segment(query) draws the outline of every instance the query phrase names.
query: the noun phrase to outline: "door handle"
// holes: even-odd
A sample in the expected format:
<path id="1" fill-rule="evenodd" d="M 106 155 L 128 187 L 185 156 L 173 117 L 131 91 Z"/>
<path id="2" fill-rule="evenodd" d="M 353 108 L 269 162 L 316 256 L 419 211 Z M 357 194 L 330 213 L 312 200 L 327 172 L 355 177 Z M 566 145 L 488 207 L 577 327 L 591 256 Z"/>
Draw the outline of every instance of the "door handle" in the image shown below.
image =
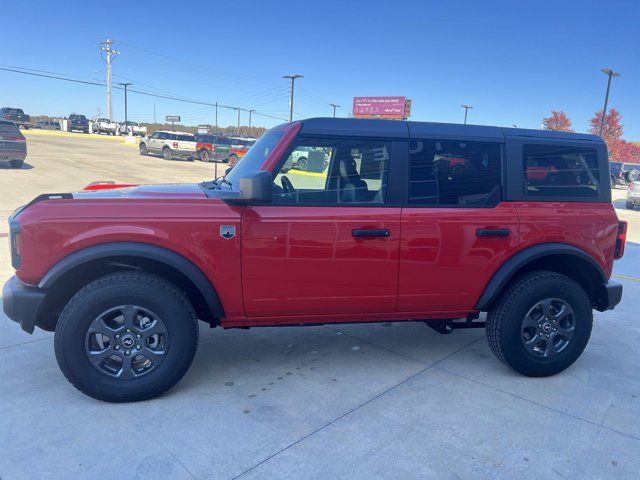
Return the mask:
<path id="1" fill-rule="evenodd" d="M 481 237 L 505 237 L 510 235 L 510 229 L 501 229 L 481 228 L 476 229 L 476 236 Z"/>
<path id="2" fill-rule="evenodd" d="M 372 237 L 389 237 L 391 232 L 387 229 L 352 229 L 352 236 L 355 237 L 367 238 Z"/>

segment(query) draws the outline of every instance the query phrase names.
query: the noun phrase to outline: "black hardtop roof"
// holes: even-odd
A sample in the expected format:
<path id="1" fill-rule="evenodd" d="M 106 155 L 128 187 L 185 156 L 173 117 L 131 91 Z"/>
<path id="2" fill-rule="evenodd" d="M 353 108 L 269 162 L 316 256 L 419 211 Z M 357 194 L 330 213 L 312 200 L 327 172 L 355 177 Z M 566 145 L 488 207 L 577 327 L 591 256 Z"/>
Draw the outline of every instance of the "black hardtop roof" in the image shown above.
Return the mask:
<path id="1" fill-rule="evenodd" d="M 601 138 L 595 135 L 556 131 L 514 128 L 508 128 L 492 126 L 455 124 L 428 122 L 402 121 L 375 119 L 331 118 L 310 118 L 301 121 L 302 125 L 300 133 L 312 135 L 330 135 L 399 138 L 454 138 L 479 139 L 498 141 L 504 141 L 505 137 L 528 137 L 564 140 L 576 140 L 602 142 Z"/>

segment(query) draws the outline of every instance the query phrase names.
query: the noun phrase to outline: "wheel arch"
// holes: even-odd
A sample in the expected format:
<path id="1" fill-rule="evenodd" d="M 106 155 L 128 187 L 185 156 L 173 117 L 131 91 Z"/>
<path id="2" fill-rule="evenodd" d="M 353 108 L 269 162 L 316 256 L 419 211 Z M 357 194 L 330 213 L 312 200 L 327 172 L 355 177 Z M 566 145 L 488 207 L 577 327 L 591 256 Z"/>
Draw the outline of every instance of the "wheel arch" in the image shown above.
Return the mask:
<path id="1" fill-rule="evenodd" d="M 148 244 L 133 242 L 115 242 L 91 246 L 72 253 L 55 264 L 42 278 L 37 286 L 48 291 L 42 312 L 48 312 L 48 318 L 40 318 L 38 324 L 43 328 L 53 330 L 58 316 L 70 298 L 83 286 L 101 276 L 121 270 L 135 270 L 148 271 L 162 276 L 182 290 L 191 302 L 199 318 L 213 326 L 224 316 L 224 311 L 217 293 L 209 280 L 198 266 L 180 254 L 165 248 Z"/>
<path id="2" fill-rule="evenodd" d="M 517 253 L 508 259 L 495 273 L 485 288 L 477 302 L 475 308 L 481 311 L 488 311 L 507 286 L 520 274 L 535 270 L 545 270 L 552 271 L 566 275 L 581 285 L 590 298 L 594 307 L 600 310 L 603 300 L 604 286 L 607 282 L 607 277 L 601 266 L 586 252 L 572 245 L 560 243 L 547 243 L 529 247 Z"/>

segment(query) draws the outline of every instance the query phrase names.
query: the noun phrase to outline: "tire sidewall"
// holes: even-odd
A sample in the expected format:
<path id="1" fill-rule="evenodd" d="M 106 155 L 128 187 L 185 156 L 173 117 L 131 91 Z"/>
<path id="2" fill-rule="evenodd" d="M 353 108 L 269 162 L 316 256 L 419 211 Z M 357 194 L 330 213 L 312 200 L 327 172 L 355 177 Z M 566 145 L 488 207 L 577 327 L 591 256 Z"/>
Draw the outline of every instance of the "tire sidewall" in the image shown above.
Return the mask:
<path id="1" fill-rule="evenodd" d="M 197 341 L 197 326 L 192 319 L 192 315 L 187 304 L 178 297 L 171 295 L 154 285 L 147 285 L 125 281 L 108 285 L 88 292 L 80 291 L 62 312 L 55 334 L 56 356 L 64 372 L 77 387 L 94 397 L 116 401 L 134 401 L 149 398 L 165 391 L 176 383 L 187 370 L 193 358 Z M 85 344 L 87 331 L 94 319 L 107 310 L 114 307 L 129 304 L 138 305 L 153 312 L 161 318 L 168 332 L 168 344 L 166 356 L 160 365 L 141 377 L 127 380 L 116 379 L 100 372 L 91 364 L 86 355 Z"/>
<path id="2" fill-rule="evenodd" d="M 593 315 L 590 300 L 584 291 L 578 284 L 567 278 L 553 278 L 533 284 L 523 292 L 510 306 L 505 315 L 500 341 L 502 352 L 508 364 L 518 371 L 527 375 L 538 376 L 552 375 L 563 370 L 572 364 L 580 356 L 587 344 L 590 337 Z M 538 302 L 546 298 L 558 298 L 567 302 L 573 310 L 575 321 L 575 333 L 573 338 L 567 346 L 553 357 L 549 358 L 539 357 L 528 352 L 522 343 L 521 336 L 522 322 L 529 310 Z"/>

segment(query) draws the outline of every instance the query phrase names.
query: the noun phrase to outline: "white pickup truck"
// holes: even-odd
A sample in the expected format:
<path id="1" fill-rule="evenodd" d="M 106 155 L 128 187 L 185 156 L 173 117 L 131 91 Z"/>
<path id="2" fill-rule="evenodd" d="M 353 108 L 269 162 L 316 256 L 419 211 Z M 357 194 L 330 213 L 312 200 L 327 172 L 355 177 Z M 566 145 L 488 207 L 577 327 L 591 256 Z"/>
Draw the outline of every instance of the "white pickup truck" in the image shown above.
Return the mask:
<path id="1" fill-rule="evenodd" d="M 104 133 L 110 135 L 116 135 L 118 127 L 117 123 L 112 121 L 107 118 L 95 118 L 92 122 L 92 132 L 95 133 L 100 134 Z"/>
<path id="2" fill-rule="evenodd" d="M 118 134 L 123 135 L 130 135 L 144 137 L 147 132 L 147 127 L 141 126 L 136 122 L 130 121 L 122 122 L 119 126 L 118 130 Z"/>
<path id="3" fill-rule="evenodd" d="M 166 131 L 156 131 L 150 137 L 145 136 L 140 141 L 139 147 L 141 155 L 161 155 L 166 160 L 170 160 L 176 158 L 180 158 L 189 160 L 193 160 L 197 157 L 196 146 L 196 139 L 194 135 L 186 132 Z"/>

